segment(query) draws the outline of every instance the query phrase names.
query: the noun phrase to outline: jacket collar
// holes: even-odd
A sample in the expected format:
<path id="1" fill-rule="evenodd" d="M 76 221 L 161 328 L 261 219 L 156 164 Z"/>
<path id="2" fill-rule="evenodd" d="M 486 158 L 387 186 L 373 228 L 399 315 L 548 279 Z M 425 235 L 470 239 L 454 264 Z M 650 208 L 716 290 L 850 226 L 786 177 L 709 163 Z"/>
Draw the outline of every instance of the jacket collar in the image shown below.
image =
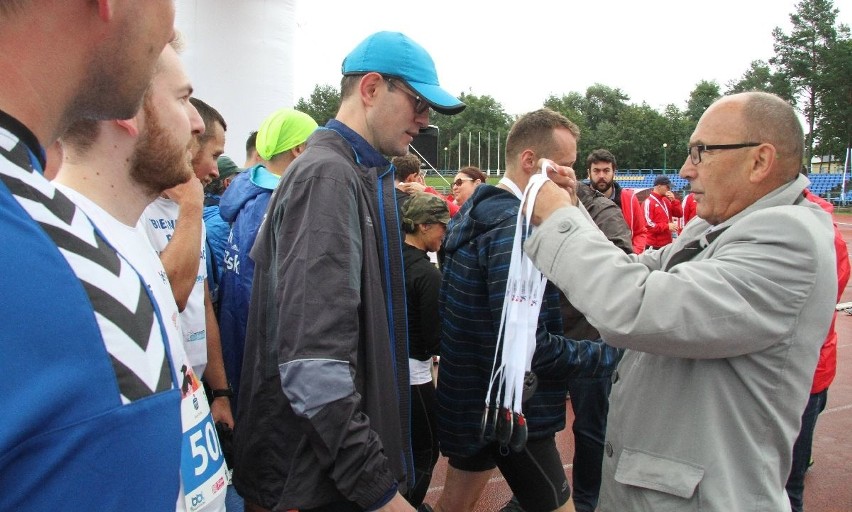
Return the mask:
<path id="1" fill-rule="evenodd" d="M 350 128 L 341 122 L 335 119 L 330 119 L 324 128 L 335 131 L 349 143 L 355 154 L 356 161 L 361 165 L 368 167 L 387 167 L 391 163 L 372 146 L 360 135 Z"/>

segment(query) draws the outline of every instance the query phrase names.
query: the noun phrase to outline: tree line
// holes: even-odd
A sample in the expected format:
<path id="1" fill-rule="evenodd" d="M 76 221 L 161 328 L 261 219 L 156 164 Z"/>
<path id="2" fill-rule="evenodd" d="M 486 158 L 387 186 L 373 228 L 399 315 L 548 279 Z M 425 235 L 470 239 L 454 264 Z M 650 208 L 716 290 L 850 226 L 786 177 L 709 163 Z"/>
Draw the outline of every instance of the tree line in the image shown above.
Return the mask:
<path id="1" fill-rule="evenodd" d="M 790 15 L 791 29 L 788 33 L 777 27 L 772 31 L 774 56 L 753 61 L 741 77 L 726 83 L 724 89 L 715 81 L 701 80 L 690 93 L 685 110 L 671 103 L 659 111 L 644 103 L 636 104 L 620 89 L 597 83 L 587 88 L 585 93 L 573 92 L 546 97 L 542 105 L 564 114 L 581 128 L 576 170 L 583 175 L 585 155 L 597 148 L 607 148 L 615 154 L 620 168 L 678 169 L 683 161 L 688 140 L 700 116 L 709 105 L 723 95 L 752 90 L 772 92 L 790 101 L 805 118 L 805 163 L 809 162 L 813 154 L 841 160 L 852 143 L 852 40 L 849 26 L 837 22 L 839 11 L 830 0 L 801 0 Z M 473 134 L 473 162 L 501 162 L 496 139 L 488 146 L 482 141 L 488 133 L 501 138 L 499 150 L 504 151 L 503 144 L 514 117 L 506 113 L 501 103 L 491 96 L 462 93 L 459 97 L 468 107 L 460 114 L 451 117 L 434 112 L 429 119 L 439 130 L 437 167 L 444 167 L 447 159 L 454 169 L 452 155 L 462 154 L 463 165 L 467 165 L 470 140 L 469 134 Z M 329 85 L 317 85 L 309 98 L 300 98 L 295 108 L 309 114 L 321 125 L 335 116 L 340 103 L 339 88 Z"/>

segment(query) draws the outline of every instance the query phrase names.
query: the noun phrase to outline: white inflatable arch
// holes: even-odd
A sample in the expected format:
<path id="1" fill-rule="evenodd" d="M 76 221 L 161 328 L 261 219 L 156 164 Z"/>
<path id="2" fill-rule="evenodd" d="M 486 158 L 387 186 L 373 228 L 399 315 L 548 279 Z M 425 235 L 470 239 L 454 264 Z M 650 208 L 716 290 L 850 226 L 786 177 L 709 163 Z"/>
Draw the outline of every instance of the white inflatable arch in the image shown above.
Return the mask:
<path id="1" fill-rule="evenodd" d="M 245 161 L 245 142 L 249 132 L 255 130 L 266 116 L 277 108 L 293 106 L 295 102 L 293 80 L 293 52 L 296 21 L 296 0 L 177 0 L 176 5 L 176 28 L 180 31 L 185 44 L 182 58 L 195 89 L 194 95 L 217 109 L 223 116 L 228 126 L 226 137 L 226 152 L 239 166 Z"/>

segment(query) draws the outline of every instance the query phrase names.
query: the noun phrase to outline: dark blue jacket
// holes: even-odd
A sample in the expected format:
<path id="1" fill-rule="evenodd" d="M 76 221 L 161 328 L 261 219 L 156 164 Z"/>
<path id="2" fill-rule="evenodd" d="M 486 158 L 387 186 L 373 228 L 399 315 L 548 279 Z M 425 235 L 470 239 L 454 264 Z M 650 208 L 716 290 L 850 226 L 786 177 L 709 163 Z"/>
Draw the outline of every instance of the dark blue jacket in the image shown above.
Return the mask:
<path id="1" fill-rule="evenodd" d="M 221 342 L 226 374 L 235 393 L 231 404 L 236 411 L 248 312 L 254 271 L 254 262 L 249 255 L 267 208 L 272 192 L 281 178 L 271 173 L 263 165 L 258 165 L 238 175 L 227 188 L 220 201 L 219 214 L 231 227 L 223 253 L 223 271 L 219 285 L 219 321 Z"/>
<path id="2" fill-rule="evenodd" d="M 510 192 L 487 184 L 478 187 L 459 212 L 449 223 L 444 241 L 443 281 L 439 298 L 439 308 L 442 320 L 441 358 L 437 390 L 440 446 L 446 456 L 472 456 L 485 445 L 480 439 L 481 421 L 493 362 L 513 244 L 519 200 Z M 599 342 L 570 340 L 554 333 L 563 333 L 558 292 L 553 284 L 548 284 L 540 313 L 532 369 L 538 379 L 538 390 L 523 406 L 531 439 L 551 435 L 565 427 L 567 377 L 581 375 L 605 375 L 614 367 L 617 351 Z"/>

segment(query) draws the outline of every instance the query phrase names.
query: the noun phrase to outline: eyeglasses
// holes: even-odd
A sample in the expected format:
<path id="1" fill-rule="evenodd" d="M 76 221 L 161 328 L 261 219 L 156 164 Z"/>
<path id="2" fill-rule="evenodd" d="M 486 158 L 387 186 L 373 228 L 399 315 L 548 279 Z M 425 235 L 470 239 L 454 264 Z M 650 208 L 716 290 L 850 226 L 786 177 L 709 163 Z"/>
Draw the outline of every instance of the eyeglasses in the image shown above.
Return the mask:
<path id="1" fill-rule="evenodd" d="M 415 113 L 419 115 L 427 111 L 430 107 L 429 103 L 427 102 L 418 95 L 397 84 L 391 78 L 385 78 L 385 80 L 388 84 L 388 87 L 391 91 L 395 89 L 399 90 L 415 100 L 414 107 Z"/>
<path id="2" fill-rule="evenodd" d="M 698 165 L 701 161 L 701 156 L 703 152 L 710 150 L 726 150 L 739 149 L 749 147 L 755 147 L 760 145 L 763 143 L 753 142 L 748 142 L 746 143 L 711 145 L 705 145 L 701 144 L 688 146 L 688 153 L 693 165 Z"/>
<path id="3" fill-rule="evenodd" d="M 465 181 L 476 181 L 476 180 L 469 178 L 458 178 L 451 184 L 456 187 L 460 187 L 463 183 Z"/>

